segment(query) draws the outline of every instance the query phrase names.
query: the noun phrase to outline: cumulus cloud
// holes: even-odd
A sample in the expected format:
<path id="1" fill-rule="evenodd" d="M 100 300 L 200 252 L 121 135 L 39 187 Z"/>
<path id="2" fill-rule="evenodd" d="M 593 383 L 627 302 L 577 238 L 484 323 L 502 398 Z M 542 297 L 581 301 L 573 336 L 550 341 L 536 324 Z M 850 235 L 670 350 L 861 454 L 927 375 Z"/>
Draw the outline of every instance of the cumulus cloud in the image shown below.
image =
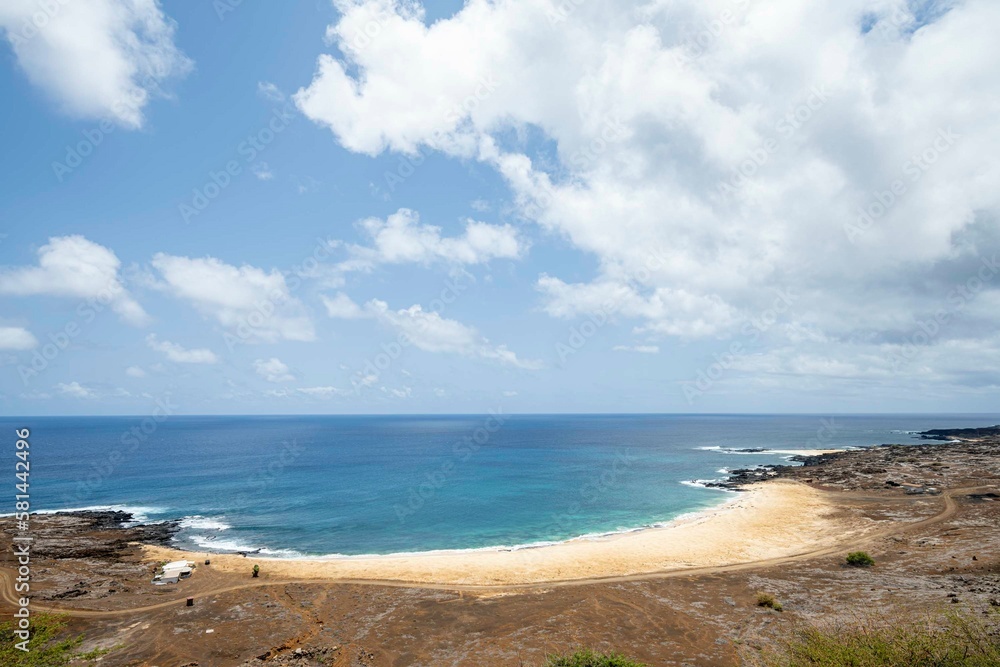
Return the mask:
<path id="1" fill-rule="evenodd" d="M 322 296 L 321 298 L 325 306 L 330 317 L 341 319 L 359 319 L 367 316 L 367 313 L 347 295 L 343 293 L 337 293 L 334 297 Z"/>
<path id="2" fill-rule="evenodd" d="M 366 310 L 382 323 L 405 335 L 412 344 L 419 349 L 431 352 L 458 354 L 462 356 L 492 360 L 502 364 L 525 369 L 537 369 L 541 365 L 535 361 L 519 359 L 516 354 L 504 345 L 493 345 L 474 328 L 454 320 L 443 318 L 439 313 L 423 310 L 418 304 L 406 309 L 391 311 L 386 303 L 378 300 L 373 300 L 366 304 Z"/>
<path id="3" fill-rule="evenodd" d="M 352 272 L 371 272 L 376 266 L 400 264 L 444 265 L 456 271 L 470 265 L 486 264 L 495 259 L 520 259 L 530 246 L 510 224 L 496 225 L 470 219 L 465 220 L 463 233 L 453 236 L 446 236 L 439 226 L 421 223 L 418 212 L 402 208 L 383 219 L 374 217 L 361 220 L 356 224 L 359 230 L 370 239 L 371 245 L 353 244 L 336 241 L 329 242 L 330 247 L 338 247 L 346 251 L 348 258 L 328 266 L 321 266 L 312 277 L 320 277 L 325 287 L 335 288 L 345 285 L 346 275 Z M 339 294 L 335 297 L 322 297 L 330 316 L 342 318 L 356 318 L 364 315 L 359 308 L 344 295 Z"/>
<path id="4" fill-rule="evenodd" d="M 87 399 L 92 399 L 98 396 L 93 390 L 81 385 L 79 382 L 74 381 L 69 383 L 58 383 L 56 387 L 60 393 L 74 398 Z"/>
<path id="5" fill-rule="evenodd" d="M 0 293 L 23 296 L 40 295 L 71 297 L 87 300 L 92 310 L 109 307 L 128 323 L 139 326 L 149 323 L 148 315 L 125 288 L 119 273 L 121 262 L 113 251 L 78 235 L 50 238 L 48 243 L 38 250 L 38 266 L 0 269 Z"/>
<path id="6" fill-rule="evenodd" d="M 769 335 L 807 331 L 833 341 L 885 338 L 915 329 L 955 286 L 969 280 L 999 244 L 1000 126 L 996 122 L 999 4 L 986 0 L 942 4 L 936 12 L 902 0 L 789 0 L 778 11 L 772 3 L 634 0 L 563 4 L 553 0 L 469 1 L 453 16 L 427 25 L 419 5 L 392 0 L 341 2 L 342 15 L 327 31 L 340 54 L 320 56 L 314 79 L 294 97 L 303 114 L 329 129 L 343 147 L 361 153 L 437 151 L 490 165 L 506 182 L 521 215 L 596 260 L 597 272 L 584 281 L 543 274 L 538 284 L 546 312 L 557 318 L 605 312 L 651 337 L 732 337 L 770 308 L 777 292 L 793 290 L 798 297 Z M 990 350 L 1000 310 L 970 317 L 965 324 L 949 326 L 930 345 L 958 338 Z M 978 309 L 996 302 L 997 279 L 977 291 Z M 799 364 L 801 373 L 821 373 L 822 367 Z M 378 25 L 377 35 L 363 38 L 368 25 Z M 535 133 L 544 143 L 521 139 Z"/>
<path id="7" fill-rule="evenodd" d="M 426 352 L 454 354 L 466 357 L 490 360 L 513 367 L 534 370 L 541 367 L 540 362 L 521 359 L 504 345 L 494 345 L 474 328 L 457 321 L 442 317 L 439 313 L 425 310 L 418 304 L 406 309 L 393 310 L 383 301 L 375 299 L 360 307 L 345 295 L 337 294 L 335 309 L 328 308 L 331 316 L 352 319 L 362 317 L 372 318 L 397 332 L 410 345 Z"/>
<path id="8" fill-rule="evenodd" d="M 152 349 L 166 355 L 167 359 L 176 363 L 201 364 L 213 364 L 218 362 L 218 357 L 210 350 L 202 348 L 194 349 L 186 349 L 179 345 L 168 341 L 160 341 L 155 334 L 149 334 L 146 339 L 147 345 Z"/>
<path id="9" fill-rule="evenodd" d="M 469 219 L 465 221 L 464 233 L 454 237 L 443 236 L 441 227 L 421 223 L 419 214 L 413 210 L 402 208 L 385 219 L 370 218 L 359 221 L 359 229 L 373 241 L 371 246 L 347 245 L 351 258 L 337 266 L 340 271 L 369 270 L 377 265 L 411 263 L 427 265 L 437 263 L 462 266 L 488 263 L 494 259 L 519 259 L 527 249 L 527 244 L 510 224 L 494 225 Z"/>
<path id="10" fill-rule="evenodd" d="M 497 84 L 491 79 L 480 82 L 481 73 L 487 64 L 482 59 L 487 35 L 501 37 L 500 31 L 474 35 L 459 31 L 452 32 L 453 40 L 428 39 L 428 30 L 424 25 L 422 8 L 412 1 L 373 0 L 369 2 L 337 1 L 343 17 L 327 29 L 327 40 L 336 43 L 347 58 L 346 63 L 328 55 L 320 56 L 314 82 L 292 96 L 300 109 L 309 117 L 330 127 L 344 145 L 352 150 L 374 155 L 388 147 L 413 153 L 426 138 L 437 135 L 448 141 L 463 120 L 457 103 L 478 86 L 486 93 Z M 405 92 L 398 89 L 400 80 L 380 66 L 401 53 L 412 53 L 418 57 L 397 61 L 402 76 L 417 75 Z M 348 72 L 352 64 L 368 70 L 367 84 L 362 86 Z M 379 27 L 377 39 L 365 39 L 365 29 L 373 25 Z M 365 117 L 372 113 L 384 114 L 384 123 L 370 123 Z M 463 67 L 455 67 L 455 58 L 460 48 Z M 389 42 L 398 42 L 398 47 L 389 46 Z"/>
<path id="11" fill-rule="evenodd" d="M 254 365 L 255 373 L 269 382 L 278 383 L 291 381 L 295 379 L 288 366 L 276 358 L 271 358 L 266 360 L 262 359 L 255 360 Z"/>
<path id="12" fill-rule="evenodd" d="M 146 373 L 141 367 L 135 366 L 131 366 L 126 369 L 125 373 L 130 377 L 137 378 L 142 378 L 146 377 Z"/>
<path id="13" fill-rule="evenodd" d="M 38 342 L 34 335 L 25 329 L 20 327 L 0 327 L 0 350 L 25 350 L 32 349 L 38 345 Z"/>
<path id="14" fill-rule="evenodd" d="M 245 340 L 271 342 L 279 340 L 310 341 L 316 340 L 314 326 L 303 304 L 293 296 L 284 276 L 277 270 L 268 271 L 248 265 L 237 267 L 212 257 L 194 258 L 167 255 L 159 252 L 152 260 L 153 267 L 159 272 L 163 282 L 162 287 L 174 296 L 191 304 L 205 317 L 213 319 Z"/>
<path id="15" fill-rule="evenodd" d="M 157 0 L 90 0 L 86 2 L 63 1 L 40 3 L 35 0 L 6 0 L 0 7 L 0 27 L 12 47 L 18 63 L 31 82 L 43 90 L 70 114 L 85 118 L 109 118 L 126 127 L 137 128 L 143 124 L 143 111 L 152 97 L 162 93 L 161 86 L 168 78 L 184 76 L 193 64 L 174 44 L 175 24 L 162 10 Z"/>
<path id="16" fill-rule="evenodd" d="M 717 334 L 737 321 L 736 310 L 716 295 L 700 295 L 687 290 L 666 287 L 649 290 L 644 294 L 633 284 L 608 279 L 586 283 L 569 284 L 544 274 L 538 279 L 538 288 L 546 297 L 545 310 L 554 317 L 570 318 L 585 314 L 619 315 L 648 322 L 638 330 L 687 337 L 699 337 Z"/>

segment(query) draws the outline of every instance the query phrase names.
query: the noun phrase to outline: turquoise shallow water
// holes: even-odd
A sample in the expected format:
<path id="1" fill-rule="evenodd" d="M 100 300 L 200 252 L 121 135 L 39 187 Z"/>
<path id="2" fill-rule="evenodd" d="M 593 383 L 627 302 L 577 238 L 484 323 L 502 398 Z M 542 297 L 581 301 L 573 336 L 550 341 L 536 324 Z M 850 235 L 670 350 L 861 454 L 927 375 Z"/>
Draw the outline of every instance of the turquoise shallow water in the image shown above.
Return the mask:
<path id="1" fill-rule="evenodd" d="M 1000 415 L 864 415 L 831 417 L 802 415 L 653 415 L 533 416 L 391 416 L 173 417 L 155 426 L 136 417 L 2 418 L 9 461 L 14 461 L 14 428 L 31 428 L 31 494 L 33 510 L 51 510 L 114 506 L 132 511 L 142 520 L 182 519 L 177 546 L 217 551 L 253 550 L 276 556 L 356 555 L 526 545 L 654 525 L 725 501 L 729 493 L 700 487 L 696 481 L 720 478 L 726 469 L 783 461 L 789 450 L 865 446 L 889 442 L 917 442 L 909 431 L 998 424 Z M 749 454 L 731 449 L 764 448 L 776 451 Z"/>

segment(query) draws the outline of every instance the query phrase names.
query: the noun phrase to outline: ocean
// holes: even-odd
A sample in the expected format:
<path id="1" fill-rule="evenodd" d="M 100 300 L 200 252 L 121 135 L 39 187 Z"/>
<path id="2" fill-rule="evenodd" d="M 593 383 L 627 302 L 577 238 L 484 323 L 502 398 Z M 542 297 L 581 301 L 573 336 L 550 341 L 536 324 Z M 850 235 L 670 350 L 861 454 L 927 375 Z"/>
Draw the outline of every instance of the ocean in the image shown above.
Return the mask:
<path id="1" fill-rule="evenodd" d="M 30 428 L 32 511 L 111 508 L 133 512 L 137 521 L 180 520 L 182 528 L 176 539 L 178 548 L 220 552 L 260 550 L 261 556 L 312 557 L 520 547 L 654 526 L 722 503 L 733 493 L 702 486 L 705 481 L 724 477 L 727 469 L 783 462 L 797 450 L 860 447 L 892 442 L 917 443 L 913 431 L 1000 424 L 1000 415 L 463 415 L 451 416 L 172 416 L 160 422 L 139 417 L 2 417 L 13 488 L 15 429 Z M 733 450 L 760 448 L 770 451 L 748 453 Z"/>

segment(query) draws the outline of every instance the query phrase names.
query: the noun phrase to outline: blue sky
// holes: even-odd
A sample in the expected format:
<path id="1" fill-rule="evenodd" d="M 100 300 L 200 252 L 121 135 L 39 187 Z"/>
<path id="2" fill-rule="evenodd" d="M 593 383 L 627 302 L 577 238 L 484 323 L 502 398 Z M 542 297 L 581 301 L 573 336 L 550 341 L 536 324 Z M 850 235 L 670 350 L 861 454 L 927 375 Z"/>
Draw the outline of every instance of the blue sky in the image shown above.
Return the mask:
<path id="1" fill-rule="evenodd" d="M 569 11 L 543 0 L 418 5 L 384 0 L 302 3 L 196 3 L 101 0 L 88 9 L 62 3 L 36 30 L 38 4 L 26 0 L 1 11 L 4 153 L 0 168 L 0 405 L 6 414 L 144 414 L 166 399 L 182 413 L 605 412 L 988 411 L 997 398 L 997 192 L 996 83 L 988 72 L 997 47 L 983 30 L 997 26 L 997 9 L 984 2 L 951 3 L 947 11 L 902 3 L 827 3 L 792 36 L 776 40 L 783 19 L 744 2 L 568 4 Z M 944 45 L 955 49 L 943 63 L 930 57 Z M 789 16 L 806 5 L 789 1 Z"/>

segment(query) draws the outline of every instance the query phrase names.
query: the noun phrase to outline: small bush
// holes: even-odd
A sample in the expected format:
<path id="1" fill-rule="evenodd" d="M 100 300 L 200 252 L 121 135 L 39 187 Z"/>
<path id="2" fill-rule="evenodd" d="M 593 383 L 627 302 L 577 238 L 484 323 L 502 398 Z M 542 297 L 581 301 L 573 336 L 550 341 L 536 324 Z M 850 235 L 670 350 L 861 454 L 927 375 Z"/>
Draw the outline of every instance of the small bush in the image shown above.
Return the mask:
<path id="1" fill-rule="evenodd" d="M 768 608 L 779 612 L 783 611 L 783 607 L 781 603 L 776 600 L 772 594 L 762 592 L 757 595 L 756 602 L 757 606 Z"/>
<path id="2" fill-rule="evenodd" d="M 646 665 L 633 661 L 618 653 L 598 654 L 586 649 L 569 655 L 548 657 L 545 667 L 646 667 Z"/>
<path id="3" fill-rule="evenodd" d="M 15 622 L 9 621 L 0 624 L 0 664 L 4 667 L 61 667 L 82 661 L 92 661 L 110 651 L 98 650 L 81 654 L 77 649 L 83 641 L 82 635 L 58 639 L 66 627 L 65 617 L 45 614 L 32 614 L 30 621 L 30 637 L 27 644 L 28 652 L 22 651 L 15 646 L 23 640 L 15 633 Z"/>
<path id="4" fill-rule="evenodd" d="M 857 552 L 852 552 L 847 555 L 846 560 L 847 565 L 854 567 L 870 567 L 874 565 L 875 561 L 870 555 L 863 551 L 855 551 Z"/>
<path id="5" fill-rule="evenodd" d="M 1000 664 L 1000 624 L 995 613 L 990 623 L 969 613 L 953 613 L 936 618 L 900 618 L 870 615 L 848 624 L 816 626 L 812 625 L 800 626 L 790 633 L 765 644 L 762 649 L 743 652 L 744 664 L 755 667 L 995 667 Z"/>

